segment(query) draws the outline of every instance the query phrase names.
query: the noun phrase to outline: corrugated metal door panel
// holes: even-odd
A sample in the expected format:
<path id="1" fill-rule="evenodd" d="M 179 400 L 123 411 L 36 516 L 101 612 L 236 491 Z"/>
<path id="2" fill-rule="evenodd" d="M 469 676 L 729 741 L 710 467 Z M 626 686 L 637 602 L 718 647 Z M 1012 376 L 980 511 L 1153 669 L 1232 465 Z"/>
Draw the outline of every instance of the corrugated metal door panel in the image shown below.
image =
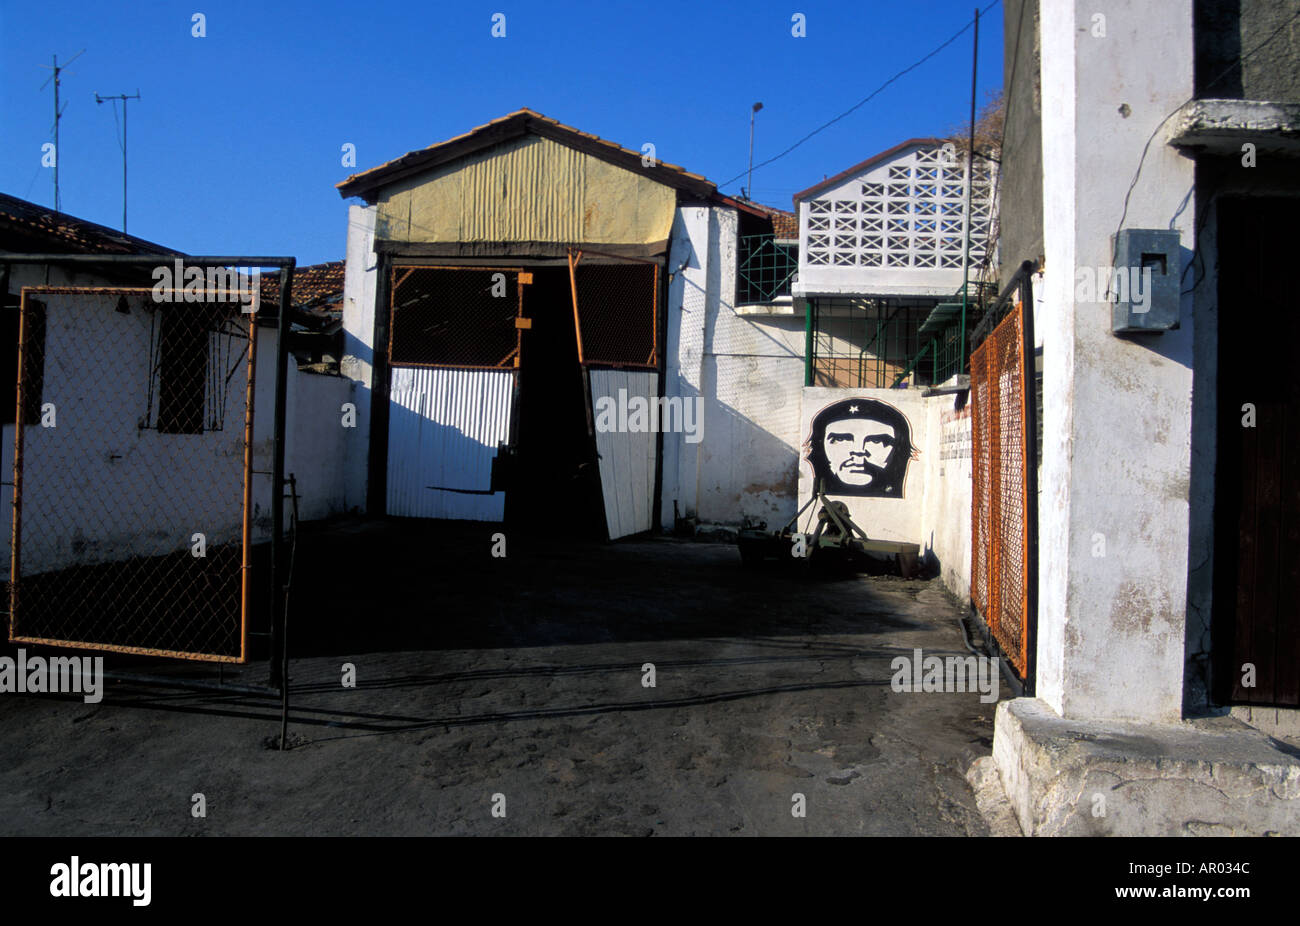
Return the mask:
<path id="1" fill-rule="evenodd" d="M 508 441 L 514 374 L 510 371 L 394 367 L 390 394 L 387 511 L 390 515 L 461 520 L 500 521 L 504 514 L 504 493 L 471 494 L 489 489 L 492 462 L 499 444 Z"/>
<path id="2" fill-rule="evenodd" d="M 598 430 L 596 436 L 602 490 L 609 538 L 614 539 L 651 530 L 655 469 L 656 435 L 653 431 Z M 653 372 L 604 370 L 590 370 L 592 408 L 596 408 L 603 397 L 612 400 L 617 409 L 637 396 L 656 404 L 658 391 L 658 374 Z"/>

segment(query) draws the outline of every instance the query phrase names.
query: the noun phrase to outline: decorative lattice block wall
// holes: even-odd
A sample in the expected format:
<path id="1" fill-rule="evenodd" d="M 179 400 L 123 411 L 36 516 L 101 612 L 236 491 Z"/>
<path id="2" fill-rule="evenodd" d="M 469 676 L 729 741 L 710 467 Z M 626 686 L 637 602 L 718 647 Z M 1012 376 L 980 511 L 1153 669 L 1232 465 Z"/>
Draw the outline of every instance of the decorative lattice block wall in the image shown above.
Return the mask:
<path id="1" fill-rule="evenodd" d="M 808 202 L 807 236 L 803 247 L 809 267 L 918 268 L 961 269 L 964 243 L 965 159 L 939 147 L 920 147 L 880 165 Z M 971 208 L 971 264 L 976 267 L 985 256 L 993 211 L 993 175 L 989 164 L 981 160 L 975 164 Z"/>

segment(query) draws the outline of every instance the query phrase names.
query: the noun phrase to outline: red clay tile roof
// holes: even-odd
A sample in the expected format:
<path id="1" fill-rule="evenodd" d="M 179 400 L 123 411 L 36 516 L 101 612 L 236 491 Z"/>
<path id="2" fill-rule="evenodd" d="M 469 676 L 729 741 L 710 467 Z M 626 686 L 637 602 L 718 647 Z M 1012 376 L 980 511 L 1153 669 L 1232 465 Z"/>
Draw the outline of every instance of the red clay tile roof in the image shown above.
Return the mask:
<path id="1" fill-rule="evenodd" d="M 318 321 L 341 318 L 345 262 L 341 260 L 294 268 L 291 297 L 292 304 L 299 321 L 308 321 L 307 316 L 313 316 Z M 279 270 L 261 273 L 261 303 L 274 312 L 279 303 Z"/>
<path id="2" fill-rule="evenodd" d="M 751 201 L 748 205 L 760 211 L 771 220 L 773 226 L 774 238 L 784 240 L 793 240 L 798 239 L 798 218 L 795 213 L 782 210 L 757 203 Z"/>

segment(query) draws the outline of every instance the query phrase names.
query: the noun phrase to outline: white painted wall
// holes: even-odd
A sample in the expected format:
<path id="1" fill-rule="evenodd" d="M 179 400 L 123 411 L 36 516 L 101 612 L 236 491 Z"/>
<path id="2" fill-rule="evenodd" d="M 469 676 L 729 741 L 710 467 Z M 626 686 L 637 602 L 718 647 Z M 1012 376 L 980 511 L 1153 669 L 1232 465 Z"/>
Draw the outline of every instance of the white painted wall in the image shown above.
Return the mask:
<path id="1" fill-rule="evenodd" d="M 1190 296 L 1184 298 L 1181 328 L 1141 342 L 1111 336 L 1108 305 L 1074 300 L 1074 283 L 1078 269 L 1108 267 L 1130 180 L 1143 164 L 1123 221 L 1130 227 L 1178 228 L 1185 256 L 1194 245 L 1193 210 L 1183 204 L 1193 184 L 1193 164 L 1155 138 L 1143 159 L 1143 148 L 1164 119 L 1193 94 L 1191 6 L 1139 0 L 1107 18 L 1105 37 L 1092 34 L 1095 4 L 1073 0 L 1041 5 L 1046 300 L 1039 320 L 1044 350 L 1045 429 L 1040 536 L 1039 619 L 1037 695 L 1064 717 L 1172 721 L 1181 715 L 1188 534 L 1193 319 Z M 1105 556 L 1093 556 L 1098 536 L 1105 541 Z"/>
<path id="2" fill-rule="evenodd" d="M 710 231 L 710 207 L 692 206 L 678 208 L 671 231 L 668 262 L 668 294 L 664 394 L 669 397 L 681 397 L 683 401 L 693 401 L 702 395 L 706 322 L 709 311 Z M 698 514 L 698 476 L 702 445 L 664 436 L 662 451 L 661 523 L 665 529 L 672 529 L 675 514 L 686 517 Z M 712 297 L 716 303 L 716 287 Z"/>
<path id="3" fill-rule="evenodd" d="M 674 500 L 681 516 L 695 516 L 703 521 L 736 524 L 749 517 L 778 527 L 795 514 L 799 401 L 803 378 L 803 319 L 795 316 L 739 315 L 734 304 L 737 257 L 738 218 L 731 208 L 680 207 L 673 228 L 667 269 L 674 272 L 669 285 L 665 395 L 704 399 L 703 441 L 689 444 L 681 434 L 665 434 L 661 523 L 667 530 L 673 526 Z"/>
<path id="4" fill-rule="evenodd" d="M 927 455 L 929 418 L 927 403 L 920 389 L 856 389 L 821 387 L 804 387 L 802 391 L 798 503 L 800 507 L 810 499 L 814 490 L 813 468 L 807 459 L 807 442 L 811 436 L 813 419 L 823 408 L 845 399 L 862 398 L 873 399 L 891 405 L 907 418 L 913 445 L 919 452 L 909 465 L 901 498 L 882 498 L 827 494 L 833 500 L 845 502 L 854 521 L 871 539 L 922 544 L 923 511 L 925 500 L 926 465 L 924 459 Z M 818 508 L 814 503 L 799 520 L 799 530 L 811 533 Z"/>
<path id="5" fill-rule="evenodd" d="M 357 426 L 346 433 L 344 449 L 345 504 L 348 509 L 364 509 L 366 501 L 369 439 L 372 418 L 371 403 L 373 384 L 373 340 L 375 316 L 375 295 L 378 276 L 377 257 L 374 251 L 376 206 L 349 205 L 343 307 L 343 343 L 340 374 L 355 383 L 351 401 L 356 402 Z"/>
<path id="6" fill-rule="evenodd" d="M 923 553 L 938 563 L 940 579 L 951 592 L 964 602 L 969 596 L 971 569 L 971 505 L 972 483 L 971 432 L 971 404 L 954 395 L 939 395 L 925 399 L 925 441 L 920 459 L 924 475 L 920 541 Z"/>
<path id="7" fill-rule="evenodd" d="M 356 383 L 343 377 L 299 372 L 291 354 L 287 382 L 287 405 L 285 474 L 295 476 L 299 503 L 299 517 L 304 521 L 323 519 L 351 510 L 347 497 L 346 468 L 346 452 L 349 429 L 344 426 L 344 403 L 355 402 Z M 286 522 L 292 510 L 286 506 Z M 259 377 L 263 368 L 259 361 Z M 274 345 L 274 335 L 268 339 Z"/>

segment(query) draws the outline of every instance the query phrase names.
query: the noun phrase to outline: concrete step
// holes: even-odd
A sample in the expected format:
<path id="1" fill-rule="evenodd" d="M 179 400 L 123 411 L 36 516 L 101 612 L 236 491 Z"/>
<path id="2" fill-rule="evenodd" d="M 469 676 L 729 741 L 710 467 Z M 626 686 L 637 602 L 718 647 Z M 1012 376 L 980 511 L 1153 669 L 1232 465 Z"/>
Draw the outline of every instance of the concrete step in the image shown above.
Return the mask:
<path id="1" fill-rule="evenodd" d="M 1039 699 L 1022 698 L 1000 703 L 996 714 L 993 759 L 1023 832 L 1029 835 L 1233 835 L 1237 836 L 1300 835 L 1300 753 L 1289 745 L 1228 716 L 1170 724 L 1117 723 L 1063 719 Z"/>

